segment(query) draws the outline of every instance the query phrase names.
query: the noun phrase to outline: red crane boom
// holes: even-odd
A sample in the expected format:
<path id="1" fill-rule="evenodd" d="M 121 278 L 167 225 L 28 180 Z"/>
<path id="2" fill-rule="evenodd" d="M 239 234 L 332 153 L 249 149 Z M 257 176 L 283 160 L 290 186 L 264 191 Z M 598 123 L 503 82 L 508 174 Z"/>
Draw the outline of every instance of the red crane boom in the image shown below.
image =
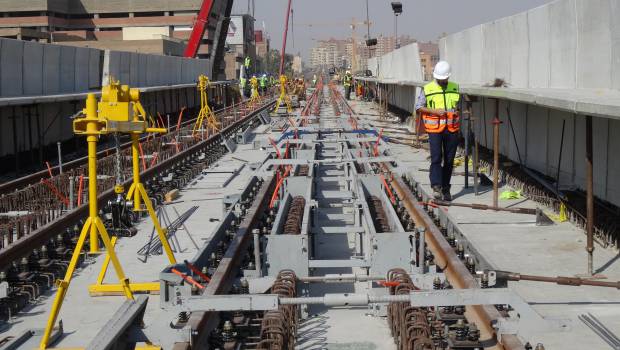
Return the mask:
<path id="1" fill-rule="evenodd" d="M 201 7 L 193 27 L 188 43 L 184 52 L 184 57 L 192 58 L 196 57 L 199 48 L 203 37 L 206 30 L 208 21 L 208 17 L 211 11 L 214 1 L 215 0 L 203 0 Z"/>
<path id="2" fill-rule="evenodd" d="M 281 57 L 279 69 L 279 74 L 282 75 L 284 74 L 284 67 L 285 57 L 287 38 L 288 29 L 290 12 L 291 10 L 291 1 L 293 0 L 288 0 L 288 7 L 286 15 L 285 27 L 284 30 L 282 48 L 281 53 Z"/>

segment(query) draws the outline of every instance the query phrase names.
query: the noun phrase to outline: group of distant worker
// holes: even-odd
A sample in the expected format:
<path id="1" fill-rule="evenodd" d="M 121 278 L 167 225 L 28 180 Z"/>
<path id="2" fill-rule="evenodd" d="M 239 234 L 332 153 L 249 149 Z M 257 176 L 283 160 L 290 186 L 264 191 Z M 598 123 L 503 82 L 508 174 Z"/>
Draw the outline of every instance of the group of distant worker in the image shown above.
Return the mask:
<path id="1" fill-rule="evenodd" d="M 452 201 L 451 188 L 451 180 L 454 160 L 460 139 L 460 114 L 458 108 L 460 97 L 459 84 L 449 81 L 451 70 L 450 64 L 445 61 L 441 61 L 436 64 L 433 73 L 434 80 L 423 86 L 416 100 L 415 111 L 420 118 L 428 135 L 431 156 L 430 175 L 429 175 L 434 198 L 446 201 Z M 346 99 L 350 100 L 351 91 L 355 91 L 357 96 L 367 97 L 370 91 L 365 91 L 363 83 L 354 79 L 351 73 L 348 69 L 342 79 Z"/>
<path id="2" fill-rule="evenodd" d="M 249 97 L 251 92 L 252 82 L 257 85 L 259 92 L 261 96 L 265 95 L 265 94 L 269 88 L 278 84 L 278 79 L 272 75 L 271 76 L 265 73 L 258 76 L 254 75 L 249 79 L 243 76 L 240 78 L 239 85 L 241 93 L 244 97 Z"/>

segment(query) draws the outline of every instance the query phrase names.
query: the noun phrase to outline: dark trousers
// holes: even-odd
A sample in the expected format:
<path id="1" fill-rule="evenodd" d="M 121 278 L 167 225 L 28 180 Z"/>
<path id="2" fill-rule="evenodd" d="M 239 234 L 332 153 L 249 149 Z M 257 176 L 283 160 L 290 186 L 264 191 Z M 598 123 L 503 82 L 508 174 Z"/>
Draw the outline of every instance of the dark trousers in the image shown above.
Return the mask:
<path id="1" fill-rule="evenodd" d="M 345 96 L 347 100 L 350 100 L 351 88 L 351 86 L 345 86 Z"/>
<path id="2" fill-rule="evenodd" d="M 449 188 L 453 169 L 453 164 L 459 141 L 459 132 L 451 133 L 446 129 L 441 133 L 429 133 L 429 142 L 431 155 L 430 178 L 431 186 L 440 186 L 444 188 Z"/>

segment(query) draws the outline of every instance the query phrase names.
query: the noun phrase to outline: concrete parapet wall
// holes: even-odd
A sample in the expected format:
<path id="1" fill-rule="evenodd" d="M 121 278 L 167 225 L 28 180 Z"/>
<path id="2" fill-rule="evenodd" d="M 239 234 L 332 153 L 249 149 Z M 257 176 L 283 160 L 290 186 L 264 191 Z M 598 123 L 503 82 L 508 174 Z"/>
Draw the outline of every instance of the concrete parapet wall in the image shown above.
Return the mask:
<path id="1" fill-rule="evenodd" d="M 136 53 L 105 50 L 105 55 L 103 71 L 103 84 L 106 85 L 109 75 L 119 80 L 124 84 L 140 87 L 169 85 L 190 83 L 195 82 L 200 74 L 210 75 L 209 69 L 208 60 L 191 59 L 187 58 Z"/>
<path id="2" fill-rule="evenodd" d="M 450 35 L 440 40 L 440 56 L 451 63 L 453 67 L 453 79 L 462 83 L 482 84 L 491 82 L 496 78 L 505 79 L 513 88 L 562 88 L 611 89 L 616 90 L 620 88 L 620 40 L 620 24 L 613 20 L 620 12 L 620 0 L 558 0 L 549 4 L 515 15 L 484 24 Z"/>
<path id="3" fill-rule="evenodd" d="M 115 51 L 47 44 L 0 38 L 0 98 L 24 96 L 40 96 L 86 92 L 92 90 L 100 90 L 102 83 L 107 83 L 107 79 L 110 74 L 122 83 L 137 87 L 163 86 L 195 82 L 200 74 L 210 75 L 208 60 L 190 59 L 178 57 Z"/>
<path id="4" fill-rule="evenodd" d="M 419 51 L 417 43 L 413 43 L 379 57 L 372 58 L 368 60 L 368 69 L 372 71 L 373 76 L 383 79 L 394 79 L 414 81 L 423 81 L 423 74 L 419 55 Z"/>
<path id="5" fill-rule="evenodd" d="M 28 95 L 46 95 L 89 91 L 90 88 L 99 88 L 101 84 L 101 58 L 100 51 L 87 48 L 78 48 L 44 44 L 8 39 L 0 39 L 0 97 L 14 97 Z"/>
<path id="6" fill-rule="evenodd" d="M 500 153 L 508 157 L 516 163 L 522 161 L 525 166 L 553 178 L 557 177 L 560 148 L 562 152 L 560 168 L 560 188 L 576 187 L 585 190 L 586 179 L 585 148 L 585 118 L 571 113 L 512 101 L 500 100 L 499 105 L 500 133 Z M 599 198 L 620 206 L 620 184 L 612 179 L 620 177 L 620 164 L 612 159 L 620 150 L 620 139 L 612 137 L 620 131 L 620 120 L 605 118 L 593 117 L 594 193 Z M 493 150 L 493 127 L 492 122 L 495 112 L 495 98 L 480 98 L 480 101 L 473 104 L 473 114 L 476 119 L 474 130 L 481 145 Z M 564 139 L 561 149 L 562 129 L 564 122 Z M 514 130 L 514 137 L 510 125 L 511 119 Z"/>

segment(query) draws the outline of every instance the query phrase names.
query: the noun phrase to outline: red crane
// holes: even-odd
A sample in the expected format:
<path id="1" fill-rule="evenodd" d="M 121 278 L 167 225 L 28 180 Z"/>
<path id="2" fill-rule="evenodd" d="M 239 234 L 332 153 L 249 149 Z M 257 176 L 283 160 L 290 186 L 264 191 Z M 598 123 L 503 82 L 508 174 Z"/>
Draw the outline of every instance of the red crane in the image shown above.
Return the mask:
<path id="1" fill-rule="evenodd" d="M 281 53 L 281 57 L 279 69 L 279 74 L 282 75 L 284 74 L 284 67 L 285 57 L 287 38 L 288 29 L 290 12 L 291 12 L 291 4 L 292 0 L 288 0 L 288 6 L 286 15 L 285 26 L 284 30 L 282 48 Z"/>
<path id="2" fill-rule="evenodd" d="M 207 27 L 208 18 L 213 6 L 214 0 L 203 0 L 201 7 L 193 27 L 188 43 L 184 52 L 184 57 L 192 58 L 196 57 L 199 48 L 203 37 Z"/>

